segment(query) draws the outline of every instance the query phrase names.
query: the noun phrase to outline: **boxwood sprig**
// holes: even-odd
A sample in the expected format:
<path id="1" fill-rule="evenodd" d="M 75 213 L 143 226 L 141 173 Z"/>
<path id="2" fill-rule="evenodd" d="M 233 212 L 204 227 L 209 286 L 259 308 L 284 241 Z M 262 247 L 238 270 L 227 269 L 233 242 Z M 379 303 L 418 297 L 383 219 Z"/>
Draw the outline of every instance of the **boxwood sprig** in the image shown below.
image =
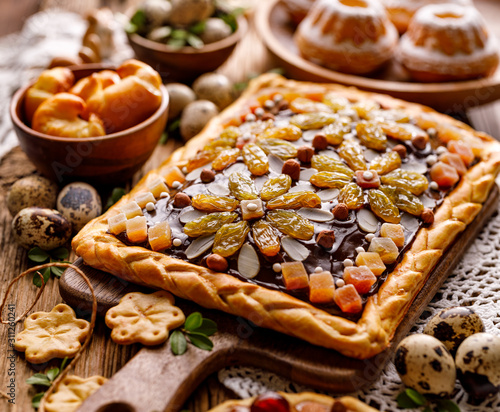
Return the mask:
<path id="1" fill-rule="evenodd" d="M 69 250 L 63 246 L 50 251 L 46 251 L 38 247 L 34 247 L 28 251 L 28 259 L 33 262 L 39 264 L 56 262 L 65 263 L 72 263 L 65 260 L 69 257 Z M 64 268 L 52 266 L 44 269 L 43 271 L 39 272 L 43 277 L 44 283 L 47 283 L 51 274 L 56 277 L 59 278 L 65 270 Z M 42 284 L 40 276 L 34 273 L 33 280 L 33 284 L 40 288 Z"/>
<path id="2" fill-rule="evenodd" d="M 437 399 L 426 396 L 411 388 L 407 388 L 397 396 L 398 407 L 402 409 L 419 409 L 425 412 L 431 412 L 435 411 L 442 412 L 460 412 L 460 408 L 452 401 L 448 399 Z"/>
<path id="3" fill-rule="evenodd" d="M 209 351 L 213 350 L 213 343 L 209 337 L 210 336 L 217 332 L 217 326 L 215 322 L 202 316 L 200 312 L 194 312 L 188 316 L 183 326 L 180 328 L 172 332 L 170 339 L 171 349 L 175 355 L 181 355 L 185 353 L 189 343 L 201 349 Z"/>

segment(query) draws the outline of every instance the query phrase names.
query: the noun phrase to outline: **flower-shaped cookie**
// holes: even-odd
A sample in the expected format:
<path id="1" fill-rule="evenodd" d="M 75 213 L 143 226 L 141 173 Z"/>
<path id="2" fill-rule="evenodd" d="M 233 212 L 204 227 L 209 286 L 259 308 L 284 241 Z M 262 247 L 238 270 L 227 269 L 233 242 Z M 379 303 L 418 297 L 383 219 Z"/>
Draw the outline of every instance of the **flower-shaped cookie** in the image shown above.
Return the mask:
<path id="1" fill-rule="evenodd" d="M 156 345 L 168 340 L 169 330 L 174 329 L 180 326 L 184 323 L 185 317 L 182 311 L 177 307 L 173 306 L 174 298 L 171 294 L 165 291 L 158 291 L 151 294 L 143 294 L 138 292 L 125 295 L 120 301 L 118 305 L 112 308 L 106 313 L 105 320 L 107 326 L 112 328 L 111 337 L 115 343 L 126 345 L 139 342 L 145 345 Z"/>
<path id="2" fill-rule="evenodd" d="M 25 357 L 27 361 L 37 364 L 46 362 L 54 358 L 58 358 L 71 357 L 75 356 L 89 332 L 90 325 L 87 321 L 76 318 L 75 313 L 72 308 L 64 304 L 59 304 L 50 312 L 36 312 L 27 317 L 24 323 L 25 329 L 16 336 L 15 346 L 16 350 L 25 352 Z"/>
<path id="3" fill-rule="evenodd" d="M 45 410 L 48 412 L 73 412 L 77 410 L 84 401 L 104 384 L 108 380 L 101 376 L 94 376 L 84 379 L 77 376 L 68 376 L 63 379 L 56 389 L 47 399 L 45 403 Z"/>

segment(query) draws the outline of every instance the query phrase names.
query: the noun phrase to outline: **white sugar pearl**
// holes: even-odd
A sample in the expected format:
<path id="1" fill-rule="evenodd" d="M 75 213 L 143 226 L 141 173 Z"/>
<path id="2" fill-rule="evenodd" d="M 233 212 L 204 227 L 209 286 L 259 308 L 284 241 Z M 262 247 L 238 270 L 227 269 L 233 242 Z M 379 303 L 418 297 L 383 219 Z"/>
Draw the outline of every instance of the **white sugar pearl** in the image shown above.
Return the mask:
<path id="1" fill-rule="evenodd" d="M 355 249 L 358 254 L 361 253 L 365 252 L 365 249 L 362 247 L 358 247 Z"/>
<path id="2" fill-rule="evenodd" d="M 436 135 L 437 134 L 437 130 L 434 128 L 429 128 L 427 131 L 427 132 L 431 137 Z"/>
<path id="3" fill-rule="evenodd" d="M 183 168 L 181 169 L 184 174 L 187 174 L 188 172 L 188 170 L 186 166 L 183 166 L 185 167 L 181 167 Z"/>
<path id="4" fill-rule="evenodd" d="M 426 163 L 430 166 L 434 165 L 437 161 L 438 160 L 436 155 L 428 155 L 426 159 Z"/>
<path id="5" fill-rule="evenodd" d="M 345 286 L 345 281 L 342 279 L 337 279 L 336 282 L 336 286 L 339 288 Z"/>
<path id="6" fill-rule="evenodd" d="M 182 243 L 181 239 L 177 238 L 176 238 L 174 239 L 173 240 L 173 245 L 176 247 L 178 247 L 182 245 Z"/>
<path id="7" fill-rule="evenodd" d="M 146 205 L 146 210 L 149 212 L 151 212 L 155 210 L 155 206 L 154 203 L 150 202 L 149 201 Z"/>
<path id="8" fill-rule="evenodd" d="M 316 267 L 314 271 L 315 273 L 319 273 L 323 272 L 323 268 L 321 267 Z"/>
<path id="9" fill-rule="evenodd" d="M 270 109 L 274 107 L 275 106 L 275 102 L 271 100 L 266 100 L 264 104 L 264 107 L 268 109 Z"/>
<path id="10" fill-rule="evenodd" d="M 274 102 L 278 103 L 279 102 L 283 100 L 283 96 L 280 94 L 275 94 L 273 98 Z"/>
<path id="11" fill-rule="evenodd" d="M 263 116 L 265 112 L 263 108 L 259 107 L 256 110 L 255 108 L 254 114 L 258 117 L 259 117 Z"/>
<path id="12" fill-rule="evenodd" d="M 368 171 L 364 171 L 366 172 L 363 172 L 363 178 L 367 180 L 369 180 L 373 179 L 374 176 L 372 172 Z"/>
<path id="13" fill-rule="evenodd" d="M 244 141 L 248 141 L 252 139 L 252 135 L 249 133 L 245 133 L 242 137 Z"/>
<path id="14" fill-rule="evenodd" d="M 353 261 L 350 259 L 345 259 L 343 262 L 344 267 L 349 267 L 354 265 Z"/>
<path id="15" fill-rule="evenodd" d="M 375 236 L 373 233 L 370 233 L 366 235 L 365 238 L 368 242 L 371 242 Z"/>
<path id="16" fill-rule="evenodd" d="M 248 203 L 247 205 L 247 209 L 250 211 L 256 211 L 258 207 L 258 205 L 254 203 Z"/>
<path id="17" fill-rule="evenodd" d="M 252 113 L 250 113 L 245 116 L 245 121 L 248 122 L 255 122 L 256 120 L 256 116 Z"/>
<path id="18" fill-rule="evenodd" d="M 182 185 L 182 183 L 178 181 L 174 181 L 172 184 L 172 188 L 177 189 L 181 187 Z"/>
<path id="19" fill-rule="evenodd" d="M 447 150 L 444 146 L 440 146 L 436 149 L 436 153 L 440 155 L 447 152 Z"/>
<path id="20" fill-rule="evenodd" d="M 438 186 L 437 182 L 433 181 L 430 184 L 430 188 L 433 190 L 438 190 L 439 188 L 439 184 Z"/>
<path id="21" fill-rule="evenodd" d="M 273 270 L 278 273 L 279 272 L 281 272 L 282 268 L 281 264 L 279 263 L 274 263 L 273 266 Z"/>
<path id="22" fill-rule="evenodd" d="M 166 192 L 161 192 L 160 197 L 161 198 L 166 198 L 170 195 Z"/>

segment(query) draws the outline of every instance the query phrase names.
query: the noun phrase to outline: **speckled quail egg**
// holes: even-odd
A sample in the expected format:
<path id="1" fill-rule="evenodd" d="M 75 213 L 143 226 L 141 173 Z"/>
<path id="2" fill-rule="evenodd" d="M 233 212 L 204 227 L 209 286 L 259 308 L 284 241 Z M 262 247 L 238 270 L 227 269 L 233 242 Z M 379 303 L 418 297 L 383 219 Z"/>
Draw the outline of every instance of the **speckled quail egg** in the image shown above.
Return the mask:
<path id="1" fill-rule="evenodd" d="M 221 74 L 211 72 L 213 73 L 206 73 L 197 78 L 193 84 L 193 89 L 199 99 L 204 99 L 212 102 L 221 110 L 223 109 L 233 102 L 234 98 L 234 90 L 232 82 L 225 76 Z"/>
<path id="2" fill-rule="evenodd" d="M 19 245 L 27 249 L 37 246 L 45 250 L 50 250 L 61 246 L 67 242 L 71 235 L 71 225 L 65 217 L 56 210 L 45 208 L 33 207 L 29 207 L 21 210 L 14 218 L 12 222 L 12 230 L 14 238 Z"/>
<path id="3" fill-rule="evenodd" d="M 215 9 L 214 0 L 171 0 L 172 9 L 170 14 L 169 21 L 172 26 L 188 26 L 206 19 L 212 15 Z"/>
<path id="4" fill-rule="evenodd" d="M 161 26 L 163 24 L 169 21 L 170 16 L 172 8 L 171 2 L 164 0 L 146 0 L 141 7 L 150 25 L 153 27 Z"/>
<path id="5" fill-rule="evenodd" d="M 188 140 L 200 132 L 208 122 L 212 118 L 218 114 L 218 110 L 214 103 L 207 100 L 197 100 L 187 105 L 183 111 L 180 122 L 180 133 L 184 140 Z"/>
<path id="6" fill-rule="evenodd" d="M 455 359 L 459 379 L 464 389 L 474 398 L 481 399 L 493 396 L 500 390 L 500 336 L 493 335 L 488 333 L 478 333 L 466 338 L 458 348 Z"/>
<path id="7" fill-rule="evenodd" d="M 57 210 L 66 217 L 66 218 L 73 226 L 73 231 L 77 232 L 82 229 L 84 225 L 94 218 L 100 215 L 102 211 L 102 206 L 100 197 L 96 190 L 89 184 L 81 182 L 76 182 L 69 184 L 62 189 L 57 200 Z"/>
<path id="8" fill-rule="evenodd" d="M 183 84 L 179 83 L 171 83 L 166 85 L 169 97 L 169 112 L 168 116 L 169 120 L 173 119 L 178 117 L 185 107 L 190 103 L 196 100 L 196 96 L 193 90 L 187 86 Z"/>
<path id="9" fill-rule="evenodd" d="M 415 334 L 407 337 L 401 341 L 397 348 L 394 363 L 397 371 L 401 379 L 406 386 L 414 389 L 423 394 L 430 394 L 437 395 L 441 397 L 450 396 L 454 389 L 456 378 L 456 370 L 453 358 L 442 342 L 431 336 L 424 334 Z"/>
<path id="10" fill-rule="evenodd" d="M 43 177 L 34 175 L 32 176 L 28 176 L 17 181 L 13 184 L 7 196 L 7 206 L 12 216 L 14 216 L 21 210 L 27 207 L 36 206 L 44 208 L 54 208 L 56 203 L 58 188 L 55 183 Z"/>
<path id="11" fill-rule="evenodd" d="M 205 21 L 205 27 L 200 37 L 205 44 L 213 43 L 217 41 L 221 40 L 231 35 L 232 31 L 230 26 L 223 20 L 219 18 L 210 18 Z"/>
<path id="12" fill-rule="evenodd" d="M 481 319 L 471 308 L 465 307 L 450 307 L 442 310 L 429 320 L 425 328 L 423 333 L 433 336 L 442 342 L 447 348 L 454 355 L 458 347 L 466 338 L 476 333 L 484 332 L 484 326 Z"/>

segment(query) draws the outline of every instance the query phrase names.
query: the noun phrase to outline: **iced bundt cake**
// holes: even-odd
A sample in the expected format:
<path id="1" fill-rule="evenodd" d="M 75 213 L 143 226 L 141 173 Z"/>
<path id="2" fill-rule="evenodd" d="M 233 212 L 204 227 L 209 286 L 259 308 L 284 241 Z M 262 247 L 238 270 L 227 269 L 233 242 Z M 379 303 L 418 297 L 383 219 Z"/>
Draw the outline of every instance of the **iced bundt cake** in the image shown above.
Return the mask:
<path id="1" fill-rule="evenodd" d="M 398 59 L 415 80 L 423 82 L 437 82 L 472 79 L 490 75 L 495 71 L 499 61 L 497 40 L 488 31 L 481 15 L 475 8 L 460 6 L 452 4 L 427 5 L 419 10 L 411 21 L 407 32 L 402 36 L 397 54 Z"/>
<path id="2" fill-rule="evenodd" d="M 306 17 L 299 25 L 295 34 L 295 41 L 300 52 L 304 58 L 331 69 L 347 73 L 360 74 L 365 74 L 373 71 L 380 67 L 392 57 L 398 40 L 398 34 L 396 29 L 390 21 L 382 4 L 377 0 L 317 0 Z"/>
<path id="3" fill-rule="evenodd" d="M 401 34 L 407 30 L 409 22 L 416 12 L 420 8 L 430 4 L 453 3 L 466 6 L 472 4 L 472 0 L 382 0 L 382 2 L 385 6 L 391 20 Z"/>
<path id="4" fill-rule="evenodd" d="M 289 13 L 291 18 L 294 23 L 299 24 L 305 17 L 309 11 L 315 0 L 281 0 L 281 2 L 285 7 Z"/>

